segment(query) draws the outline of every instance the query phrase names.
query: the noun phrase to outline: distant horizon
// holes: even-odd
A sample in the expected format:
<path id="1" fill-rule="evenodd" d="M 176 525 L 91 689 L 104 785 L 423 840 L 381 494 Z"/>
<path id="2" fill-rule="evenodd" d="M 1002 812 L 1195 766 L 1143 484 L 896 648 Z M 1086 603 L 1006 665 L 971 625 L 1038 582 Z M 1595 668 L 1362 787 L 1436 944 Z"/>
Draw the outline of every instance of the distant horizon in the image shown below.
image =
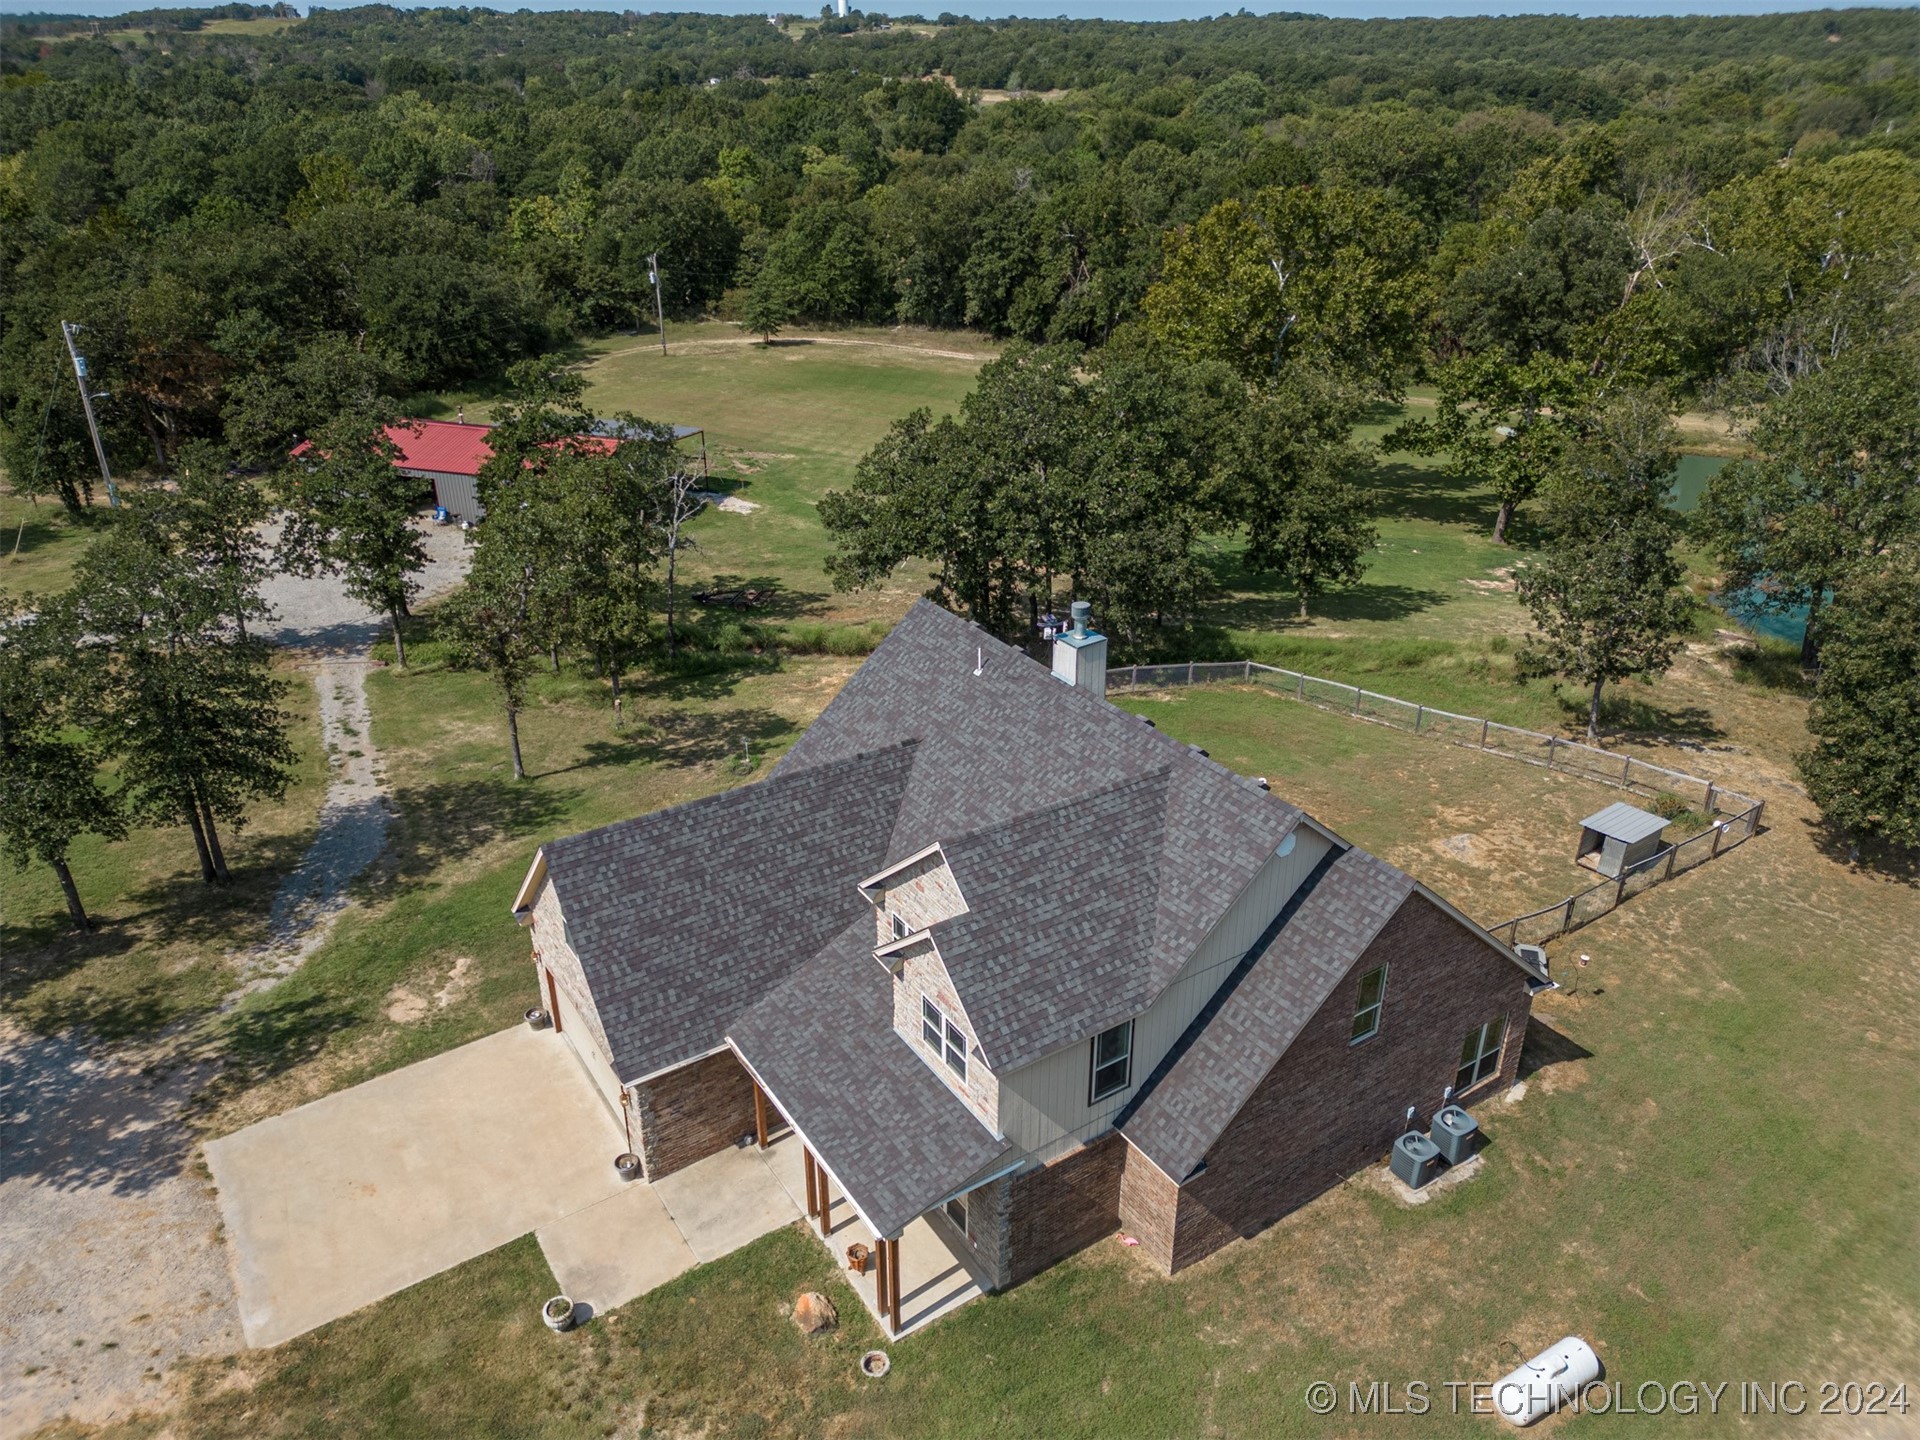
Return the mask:
<path id="1" fill-rule="evenodd" d="M 1865 9 L 1917 9 L 1916 0 L 1866 0 L 1840 7 L 1784 6 L 1765 0 L 1725 0 L 1721 3 L 1646 4 L 1639 0 L 1580 0 L 1547 8 L 1495 12 L 1467 3 L 1398 3 L 1394 0 L 1361 0 L 1333 6 L 1315 5 L 1247 7 L 1255 15 L 1304 12 L 1335 20 L 1379 20 L 1463 18 L 1711 18 L 1834 13 Z M 937 15 L 946 11 L 976 19 L 1078 20 L 1103 19 L 1131 23 L 1157 23 L 1214 18 L 1236 12 L 1241 6 L 1185 0 L 1040 0 L 1046 13 L 1023 14 L 1003 0 L 979 4 L 958 0 L 930 0 L 919 9 L 912 0 L 871 0 L 865 8 L 881 13 Z M 745 0 L 701 0 L 697 3 L 644 6 L 640 3 L 578 3 L 574 0 L 505 0 L 481 7 L 509 12 L 516 10 L 751 15 L 779 13 L 804 17 L 818 13 L 818 4 L 791 9 Z M 31 6 L 0 5 L 0 16 L 37 15 L 110 20 L 152 9 L 209 9 L 225 0 L 177 0 L 105 10 L 89 0 L 39 0 Z M 440 8 L 446 0 L 379 0 L 401 9 Z M 355 3 L 311 5 L 294 2 L 304 15 L 314 9 L 339 10 L 358 8 Z"/>

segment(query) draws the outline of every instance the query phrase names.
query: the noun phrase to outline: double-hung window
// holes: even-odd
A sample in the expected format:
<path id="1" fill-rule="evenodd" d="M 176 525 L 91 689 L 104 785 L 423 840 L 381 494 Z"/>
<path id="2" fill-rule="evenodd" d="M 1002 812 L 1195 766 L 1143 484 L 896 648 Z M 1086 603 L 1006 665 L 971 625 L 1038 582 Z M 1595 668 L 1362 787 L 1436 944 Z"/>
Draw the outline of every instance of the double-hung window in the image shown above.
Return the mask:
<path id="1" fill-rule="evenodd" d="M 967 1071 L 967 1038 L 957 1025 L 943 1014 L 934 1001 L 922 996 L 922 1027 L 923 1039 L 936 1056 L 940 1056 L 948 1068 L 960 1082 L 965 1083 Z"/>
<path id="2" fill-rule="evenodd" d="M 897 940 L 906 938 L 911 932 L 911 928 L 906 920 L 896 912 L 889 911 L 888 915 L 892 938 Z"/>
<path id="3" fill-rule="evenodd" d="M 1373 1037 L 1379 1030 L 1383 1011 L 1387 967 L 1381 966 L 1366 973 L 1360 979 L 1350 1041 L 1351 1045 Z"/>
<path id="4" fill-rule="evenodd" d="M 1130 1082 L 1133 1021 L 1128 1020 L 1097 1035 L 1092 1042 L 1090 1061 L 1090 1083 L 1089 1104 L 1094 1103 L 1126 1089 Z"/>
<path id="5" fill-rule="evenodd" d="M 1501 1014 L 1466 1033 L 1455 1083 L 1455 1093 L 1463 1092 L 1497 1072 L 1506 1028 L 1506 1017 Z"/>

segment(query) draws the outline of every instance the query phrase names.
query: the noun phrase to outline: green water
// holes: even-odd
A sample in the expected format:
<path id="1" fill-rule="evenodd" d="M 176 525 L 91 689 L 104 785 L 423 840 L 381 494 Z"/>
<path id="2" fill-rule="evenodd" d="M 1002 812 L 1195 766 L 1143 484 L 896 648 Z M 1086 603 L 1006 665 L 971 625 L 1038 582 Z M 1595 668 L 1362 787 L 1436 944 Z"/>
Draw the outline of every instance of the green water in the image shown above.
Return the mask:
<path id="1" fill-rule="evenodd" d="M 1725 457 L 1691 454 L 1683 454 L 1680 458 L 1671 499 L 1672 507 L 1688 514 L 1695 509 L 1708 479 L 1729 462 Z"/>
<path id="2" fill-rule="evenodd" d="M 1686 514 L 1693 511 L 1709 478 L 1730 462 L 1724 457 L 1684 453 L 1680 458 L 1670 499 L 1672 507 Z M 1715 603 L 1757 634 L 1798 645 L 1804 635 L 1807 613 L 1803 606 L 1785 612 L 1751 612 L 1726 603 L 1724 598 L 1716 594 Z"/>

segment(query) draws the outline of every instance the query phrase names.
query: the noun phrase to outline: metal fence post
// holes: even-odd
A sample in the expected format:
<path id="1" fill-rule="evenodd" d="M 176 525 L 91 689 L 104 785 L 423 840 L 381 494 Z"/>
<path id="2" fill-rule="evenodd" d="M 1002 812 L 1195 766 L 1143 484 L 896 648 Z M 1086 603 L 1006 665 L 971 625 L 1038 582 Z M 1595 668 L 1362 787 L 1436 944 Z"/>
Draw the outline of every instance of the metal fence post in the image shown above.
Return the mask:
<path id="1" fill-rule="evenodd" d="M 1557 743 L 1557 737 L 1549 736 L 1549 740 L 1547 752 L 1546 764 L 1548 768 L 1553 768 L 1555 756 L 1555 750 Z"/>
<path id="2" fill-rule="evenodd" d="M 1195 671 L 1194 662 L 1190 661 L 1187 667 L 1187 673 L 1186 682 L 1190 685 L 1194 683 Z"/>
<path id="3" fill-rule="evenodd" d="M 1630 782 L 1632 759 L 1631 757 L 1627 757 L 1623 765 L 1622 779 L 1621 783 L 1623 787 L 1628 786 Z"/>
<path id="4" fill-rule="evenodd" d="M 1414 732 L 1417 736 L 1421 731 L 1424 712 L 1424 705 L 1418 705 L 1416 709 Z"/>
<path id="5" fill-rule="evenodd" d="M 1487 747 L 1488 733 L 1490 723 L 1489 719 L 1483 718 L 1480 740 L 1480 746 L 1483 750 Z"/>
<path id="6" fill-rule="evenodd" d="M 1250 681 L 1251 675 L 1251 662 L 1250 658 L 1243 662 L 1243 681 Z"/>
<path id="7" fill-rule="evenodd" d="M 1364 692 L 1358 687 L 1354 687 L 1354 692 L 1353 713 L 1357 714 L 1360 704 L 1361 698 Z"/>
<path id="8" fill-rule="evenodd" d="M 1297 698 L 1304 700 L 1304 687 L 1305 677 L 1304 672 L 1297 672 L 1297 685 L 1296 690 Z"/>

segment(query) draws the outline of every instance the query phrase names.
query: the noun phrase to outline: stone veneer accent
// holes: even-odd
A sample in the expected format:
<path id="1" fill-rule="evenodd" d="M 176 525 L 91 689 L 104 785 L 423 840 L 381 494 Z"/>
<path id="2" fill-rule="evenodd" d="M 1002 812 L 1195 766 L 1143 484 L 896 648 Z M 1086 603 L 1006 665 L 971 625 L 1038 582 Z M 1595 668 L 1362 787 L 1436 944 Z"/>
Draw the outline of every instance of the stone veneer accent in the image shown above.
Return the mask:
<path id="1" fill-rule="evenodd" d="M 893 987 L 895 1031 L 989 1129 L 998 1130 L 999 1087 L 997 1079 L 977 1052 L 970 1022 L 961 1005 L 954 986 L 936 951 L 928 949 L 901 962 Z M 963 1084 L 947 1067 L 941 1054 L 925 1043 L 922 1033 L 921 997 L 930 998 L 946 1017 L 956 1022 L 968 1038 L 967 1077 Z"/>
<path id="2" fill-rule="evenodd" d="M 1404 1127 L 1407 1106 L 1417 1106 L 1416 1124 L 1426 1126 L 1454 1078 L 1466 1032 L 1496 1015 L 1506 1015 L 1507 1031 L 1497 1074 L 1456 1099 L 1469 1106 L 1505 1090 L 1515 1078 L 1531 1006 L 1522 972 L 1430 902 L 1411 894 L 1256 1089 L 1208 1153 L 1204 1170 L 1178 1187 L 1139 1152 L 1130 1151 L 1120 1194 L 1120 1223 L 1169 1274 L 1187 1267 L 1233 1240 L 1256 1233 L 1384 1155 Z M 1360 977 L 1385 962 L 1389 967 L 1383 1025 L 1375 1037 L 1356 1045 L 1348 1043 Z"/>
<path id="3" fill-rule="evenodd" d="M 722 1150 L 754 1131 L 753 1082 L 731 1051 L 722 1051 L 663 1074 L 644 1084 L 626 1087 L 636 1153 L 642 1157 L 645 1177 L 650 1183 Z"/>

